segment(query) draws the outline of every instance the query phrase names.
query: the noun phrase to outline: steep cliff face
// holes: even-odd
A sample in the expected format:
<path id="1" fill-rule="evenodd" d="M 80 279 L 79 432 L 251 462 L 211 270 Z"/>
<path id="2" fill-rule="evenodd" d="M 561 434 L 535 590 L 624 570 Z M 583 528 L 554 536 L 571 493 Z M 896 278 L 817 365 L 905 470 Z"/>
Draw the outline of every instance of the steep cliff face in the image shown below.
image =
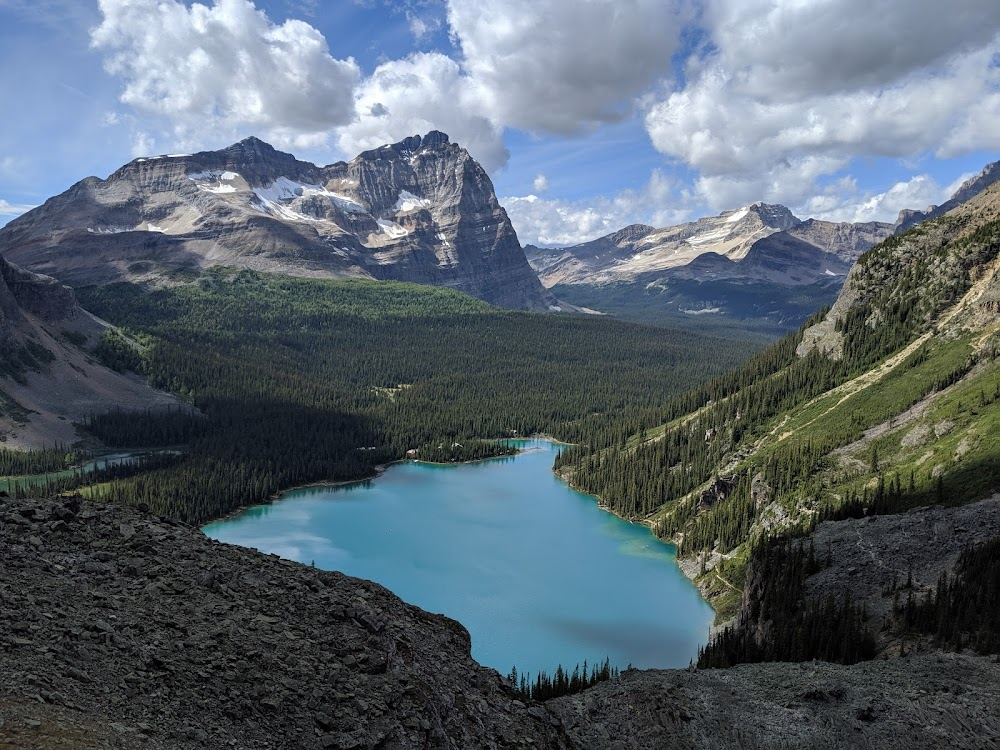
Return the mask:
<path id="1" fill-rule="evenodd" d="M 852 316 L 863 318 L 868 329 L 878 329 L 893 310 L 906 309 L 906 324 L 914 333 L 941 314 L 937 324 L 940 333 L 944 334 L 946 325 L 956 331 L 962 326 L 972 327 L 994 325 L 1000 308 L 1000 280 L 996 278 L 997 224 L 1000 219 L 1000 185 L 989 182 L 976 193 L 968 194 L 949 211 L 883 243 L 877 251 L 865 256 L 852 268 L 836 302 L 824 319 L 804 332 L 798 352 L 803 355 L 815 348 L 836 358 L 842 355 L 845 337 L 842 325 Z"/>
<path id="2" fill-rule="evenodd" d="M 174 397 L 147 387 L 138 376 L 116 373 L 97 363 L 90 352 L 109 326 L 80 308 L 71 290 L 51 278 L 27 272 L 0 259 L 0 442 L 7 447 L 50 447 L 56 443 L 71 445 L 80 438 L 74 423 L 92 414 L 117 408 L 141 410 L 163 408 L 185 408 Z"/>
<path id="3" fill-rule="evenodd" d="M 351 161 L 317 168 L 252 137 L 221 151 L 133 160 L 106 179 L 88 178 L 0 230 L 0 253 L 31 270 L 44 272 L 75 285 L 131 280 L 151 281 L 189 277 L 200 269 L 217 264 L 331 278 L 359 277 L 400 280 L 451 287 L 501 306 L 544 311 L 559 304 L 542 286 L 526 260 L 504 209 L 499 205 L 486 172 L 465 150 L 437 131 L 364 153 Z"/>

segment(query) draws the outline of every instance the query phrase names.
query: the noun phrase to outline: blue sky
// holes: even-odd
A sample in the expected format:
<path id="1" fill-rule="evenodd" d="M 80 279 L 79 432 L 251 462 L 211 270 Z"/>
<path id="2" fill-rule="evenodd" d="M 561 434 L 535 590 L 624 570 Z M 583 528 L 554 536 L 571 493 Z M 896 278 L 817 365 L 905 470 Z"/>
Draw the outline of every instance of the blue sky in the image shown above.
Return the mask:
<path id="1" fill-rule="evenodd" d="M 0 92 L 6 107 L 0 122 L 0 224 L 88 175 L 106 176 L 134 156 L 218 148 L 252 133 L 317 164 L 353 157 L 358 151 L 436 127 L 469 149 L 486 166 L 523 242 L 566 244 L 591 238 L 637 221 L 664 225 L 762 200 L 785 203 L 799 215 L 839 220 L 892 220 L 899 210 L 943 201 L 959 182 L 1000 156 L 1000 4 L 993 0 L 952 0 L 944 13 L 939 0 L 477 0 L 207 0 L 202 4 L 163 0 L 0 0 Z"/>

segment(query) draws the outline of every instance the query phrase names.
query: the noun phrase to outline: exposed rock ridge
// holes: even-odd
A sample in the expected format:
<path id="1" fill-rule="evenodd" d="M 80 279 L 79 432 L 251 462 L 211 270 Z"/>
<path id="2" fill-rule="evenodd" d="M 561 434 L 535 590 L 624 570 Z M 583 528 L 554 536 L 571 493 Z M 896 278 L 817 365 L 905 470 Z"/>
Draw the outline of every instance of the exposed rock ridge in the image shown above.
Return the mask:
<path id="1" fill-rule="evenodd" d="M 410 281 L 451 287 L 504 307 L 541 310 L 558 306 L 558 301 L 544 289 L 526 261 L 506 212 L 498 203 L 489 177 L 467 151 L 437 131 L 362 153 L 351 161 L 319 167 L 279 151 L 254 137 L 218 151 L 135 159 L 104 180 L 89 177 L 0 229 L 0 253 L 30 270 L 47 273 L 73 285 L 127 280 L 165 282 L 189 279 L 202 268 L 222 264 L 268 271 L 336 278 L 362 277 Z"/>
<path id="2" fill-rule="evenodd" d="M 1000 743 L 1000 664 L 991 658 L 934 653 L 846 666 L 821 662 L 752 664 L 726 669 L 687 671 L 626 671 L 619 680 L 603 683 L 579 695 L 556 699 L 545 704 L 562 719 L 572 740 L 583 748 L 605 748 L 707 750 L 769 750 L 773 748 L 798 748 L 870 750 L 919 750 L 945 747 L 972 750 Z"/>
<path id="3" fill-rule="evenodd" d="M 660 230 L 637 224 L 596 240 L 567 248 L 525 247 L 525 253 L 547 287 L 557 284 L 596 285 L 634 283 L 659 286 L 673 279 L 704 281 L 732 280 L 748 282 L 766 282 L 793 286 L 844 277 L 856 257 L 892 233 L 892 225 L 874 222 L 861 224 L 827 222 L 811 219 L 802 222 L 785 207 L 757 202 L 746 207 Z"/>
<path id="4" fill-rule="evenodd" d="M 1000 298 L 995 266 L 997 247 L 981 246 L 983 241 L 971 242 L 975 233 L 986 225 L 1000 221 L 1000 184 L 993 182 L 946 213 L 925 221 L 908 234 L 893 236 L 852 268 L 835 303 L 823 320 L 805 331 L 798 352 L 801 357 L 814 349 L 835 358 L 842 356 L 843 336 L 836 328 L 852 309 L 881 293 L 887 283 L 901 284 L 906 279 L 902 269 L 921 269 L 920 307 L 925 309 L 921 323 L 927 325 L 940 313 L 939 323 L 954 326 L 982 326 L 983 318 L 995 320 L 1000 308 L 994 301 Z M 953 299 L 950 289 L 954 279 L 967 277 L 973 280 L 972 286 L 961 299 Z M 868 325 L 878 325 L 879 321 L 873 316 Z M 923 338 L 932 335 L 924 330 Z"/>

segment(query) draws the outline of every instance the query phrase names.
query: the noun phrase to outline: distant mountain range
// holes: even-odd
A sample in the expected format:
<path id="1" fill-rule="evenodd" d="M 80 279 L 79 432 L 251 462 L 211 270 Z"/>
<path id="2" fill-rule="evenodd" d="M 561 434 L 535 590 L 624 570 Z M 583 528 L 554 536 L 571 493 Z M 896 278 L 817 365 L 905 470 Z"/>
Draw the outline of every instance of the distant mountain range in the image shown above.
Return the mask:
<path id="1" fill-rule="evenodd" d="M 564 248 L 526 247 L 526 254 L 545 285 L 572 284 L 656 283 L 664 279 L 767 281 L 790 285 L 810 284 L 844 275 L 859 255 L 893 232 L 893 225 L 877 222 L 858 224 L 799 220 L 785 206 L 755 203 L 740 209 L 676 226 L 657 229 L 643 225 L 632 225 L 620 231 L 583 244 Z"/>
<path id="2" fill-rule="evenodd" d="M 595 240 L 568 247 L 525 247 L 526 256 L 546 287 L 564 300 L 634 320 L 704 327 L 710 319 L 723 328 L 759 329 L 770 335 L 795 327 L 822 305 L 833 302 L 854 262 L 865 252 L 883 240 L 955 208 L 1000 179 L 1000 163 L 994 163 L 965 183 L 946 203 L 921 211 L 903 210 L 895 224 L 877 222 L 857 223 L 800 219 L 784 206 L 759 203 L 675 226 L 660 228 L 636 224 Z"/>
<path id="3" fill-rule="evenodd" d="M 0 229 L 0 255 L 33 271 L 47 273 L 75 286 L 126 280 L 148 282 L 191 279 L 208 266 L 225 265 L 304 276 L 389 279 L 450 287 L 500 306 L 542 311 L 560 307 L 556 298 L 541 285 L 525 259 L 517 237 L 485 171 L 469 154 L 442 133 L 434 131 L 361 154 L 351 161 L 317 168 L 252 137 L 219 151 L 135 159 L 104 180 L 92 176 Z"/>

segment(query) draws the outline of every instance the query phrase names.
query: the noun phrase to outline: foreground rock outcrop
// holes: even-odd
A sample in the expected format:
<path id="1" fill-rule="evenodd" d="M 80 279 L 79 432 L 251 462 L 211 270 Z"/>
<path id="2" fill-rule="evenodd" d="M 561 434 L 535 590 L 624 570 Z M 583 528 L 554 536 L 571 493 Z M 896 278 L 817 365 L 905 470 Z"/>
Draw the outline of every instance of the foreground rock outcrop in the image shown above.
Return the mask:
<path id="1" fill-rule="evenodd" d="M 41 501 L 0 498 L 0 748 L 353 748 L 724 748 L 807 747 L 852 748 L 988 747 L 1000 741 L 1000 664 L 988 658 L 936 653 L 846 667 L 826 664 L 769 664 L 710 671 L 634 671 L 580 694 L 537 705 L 517 700 L 499 675 L 471 660 L 469 635 L 460 624 L 409 605 L 376 584 L 212 541 L 194 529 L 126 508 L 85 504 L 77 496 Z"/>
<path id="2" fill-rule="evenodd" d="M 487 173 L 465 150 L 438 131 L 363 153 L 351 161 L 320 167 L 300 160 L 252 137 L 219 151 L 135 159 L 105 179 L 89 177 L 0 229 L 0 254 L 30 270 L 45 273 L 76 286 L 126 280 L 163 283 L 189 280 L 206 266 L 223 265 L 326 278 L 374 278 L 446 286 L 504 307 L 538 311 L 560 306 L 554 296 L 545 290 L 528 264 L 505 210 L 500 206 Z"/>
<path id="3" fill-rule="evenodd" d="M 469 634 L 459 623 L 406 604 L 380 586 L 211 541 L 197 531 L 123 508 L 83 505 L 75 498 L 44 503 L 4 499 L 0 509 L 0 693 L 6 701 L 36 700 L 112 730 L 104 738 L 114 747 L 156 748 L 223 747 L 254 748 L 464 748 L 565 747 L 559 724 L 540 707 L 529 708 L 511 696 L 496 673 L 471 660 Z M 0 739 L 20 731 L 18 747 L 45 747 L 28 741 L 39 726 L 11 719 L 0 728 Z"/>
<path id="4" fill-rule="evenodd" d="M 936 653 L 887 661 L 868 662 L 849 667 L 821 662 L 757 664 L 696 672 L 630 670 L 613 682 L 603 683 L 585 693 L 549 701 L 546 705 L 562 719 L 572 740 L 580 747 L 603 748 L 706 750 L 794 748 L 871 750 L 933 748 L 988 748 L 1000 742 L 1000 665 L 995 660 L 958 654 Z"/>

